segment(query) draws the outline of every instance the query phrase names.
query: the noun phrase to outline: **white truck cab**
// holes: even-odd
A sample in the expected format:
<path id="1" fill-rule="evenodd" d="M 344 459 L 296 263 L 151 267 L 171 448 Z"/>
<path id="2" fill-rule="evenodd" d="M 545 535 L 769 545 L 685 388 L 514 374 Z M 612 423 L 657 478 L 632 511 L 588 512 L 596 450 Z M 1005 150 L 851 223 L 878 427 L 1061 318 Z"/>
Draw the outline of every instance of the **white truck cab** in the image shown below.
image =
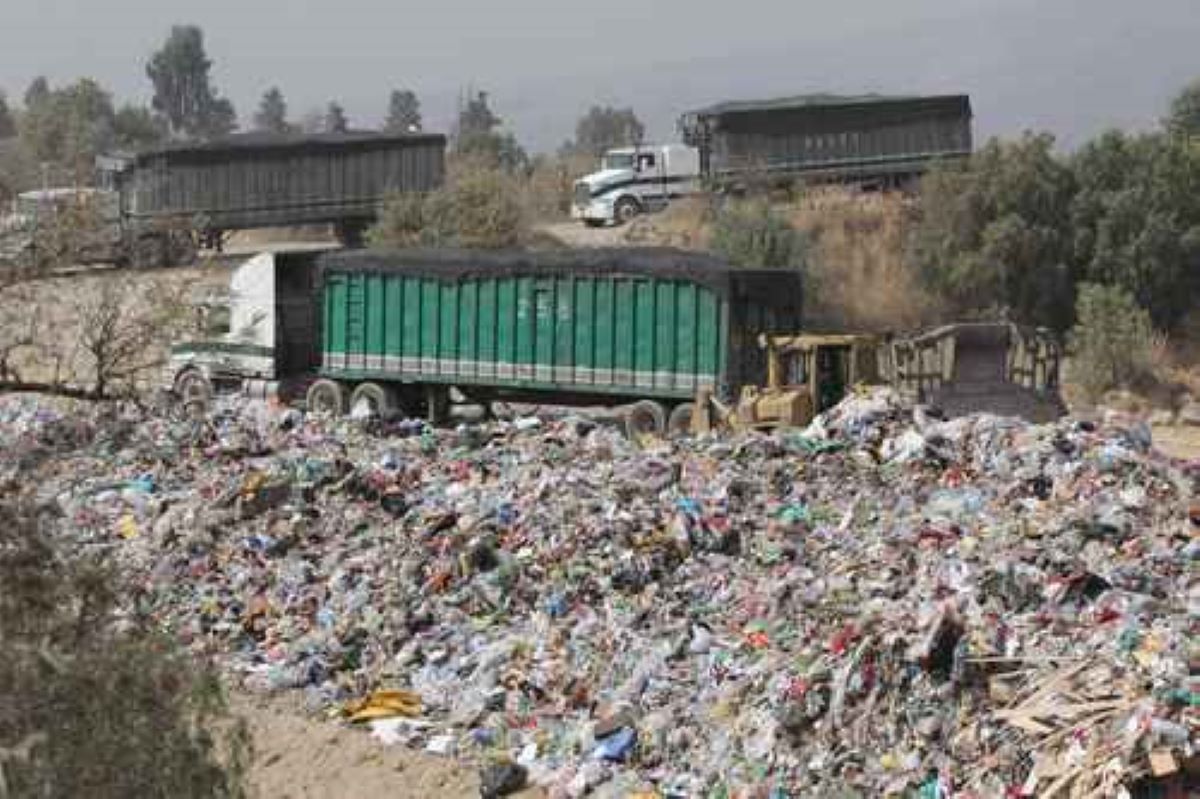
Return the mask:
<path id="1" fill-rule="evenodd" d="M 619 148 L 607 151 L 602 160 L 601 169 L 580 179 L 575 183 L 571 217 L 591 226 L 627 222 L 640 214 L 665 207 L 671 199 L 698 192 L 701 188 L 699 151 L 682 143 Z"/>

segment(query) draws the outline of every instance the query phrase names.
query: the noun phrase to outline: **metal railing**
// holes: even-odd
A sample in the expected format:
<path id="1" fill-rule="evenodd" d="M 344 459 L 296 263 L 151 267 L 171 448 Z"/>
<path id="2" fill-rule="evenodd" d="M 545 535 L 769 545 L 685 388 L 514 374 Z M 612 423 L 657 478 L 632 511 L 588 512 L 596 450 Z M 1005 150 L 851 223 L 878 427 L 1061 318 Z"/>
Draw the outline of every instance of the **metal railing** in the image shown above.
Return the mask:
<path id="1" fill-rule="evenodd" d="M 987 332 L 1007 340 L 1003 377 L 1008 382 L 1044 395 L 1057 396 L 1062 358 L 1062 347 L 1055 335 L 1047 329 L 1022 326 L 1010 323 L 966 323 L 942 326 L 913 337 L 894 339 L 889 348 L 888 379 L 897 389 L 925 403 L 956 377 L 960 350 L 959 339 L 966 330 L 974 333 Z"/>

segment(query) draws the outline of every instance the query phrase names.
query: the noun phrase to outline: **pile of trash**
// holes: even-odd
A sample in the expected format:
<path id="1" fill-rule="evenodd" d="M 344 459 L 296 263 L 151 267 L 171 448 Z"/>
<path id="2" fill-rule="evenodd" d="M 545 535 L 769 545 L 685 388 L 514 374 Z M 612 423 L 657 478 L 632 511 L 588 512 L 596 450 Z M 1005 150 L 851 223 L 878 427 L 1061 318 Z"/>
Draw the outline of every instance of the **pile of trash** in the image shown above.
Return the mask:
<path id="1" fill-rule="evenodd" d="M 326 420 L 261 405 L 241 405 L 198 422 L 127 412 L 54 411 L 29 399 L 0 404 L 0 480 L 21 483 L 57 515 L 58 535 L 77 552 L 109 553 L 126 573 L 128 621 L 163 629 L 250 691 L 302 691 L 313 710 L 336 711 L 382 739 L 480 763 L 490 796 L 533 782 L 556 796 L 1076 796 L 1187 790 L 1196 780 L 1200 717 L 1200 510 L 1195 469 L 1155 453 L 1143 427 L 1071 420 L 1041 427 L 988 415 L 941 421 L 882 391 L 850 398 L 804 430 L 636 443 L 586 418 L 523 419 L 435 431 L 416 421 Z"/>

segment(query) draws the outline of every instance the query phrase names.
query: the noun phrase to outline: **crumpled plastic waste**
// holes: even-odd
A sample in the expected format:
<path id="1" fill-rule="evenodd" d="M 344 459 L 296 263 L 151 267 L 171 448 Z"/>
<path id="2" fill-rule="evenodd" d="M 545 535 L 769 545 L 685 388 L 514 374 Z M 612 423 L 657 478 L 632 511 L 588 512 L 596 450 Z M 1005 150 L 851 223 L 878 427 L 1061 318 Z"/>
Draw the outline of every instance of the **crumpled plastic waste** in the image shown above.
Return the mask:
<path id="1" fill-rule="evenodd" d="M 438 431 L 414 420 L 320 419 L 242 401 L 197 421 L 162 418 L 133 407 L 115 412 L 21 397 L 0 398 L 0 480 L 37 500 L 53 533 L 81 557 L 107 557 L 122 568 L 128 619 L 160 629 L 218 666 L 242 690 L 298 693 L 312 710 L 349 710 L 386 741 L 487 764 L 516 764 L 551 797 L 652 795 L 661 797 L 866 795 L 897 796 L 1185 795 L 1195 788 L 1200 719 L 1200 469 L 1156 453 L 1142 429 L 1116 418 L 1037 425 L 985 415 L 943 420 L 909 406 L 892 391 L 857 393 L 801 430 L 699 437 L 633 444 L 612 427 L 571 417 L 527 417 Z"/>

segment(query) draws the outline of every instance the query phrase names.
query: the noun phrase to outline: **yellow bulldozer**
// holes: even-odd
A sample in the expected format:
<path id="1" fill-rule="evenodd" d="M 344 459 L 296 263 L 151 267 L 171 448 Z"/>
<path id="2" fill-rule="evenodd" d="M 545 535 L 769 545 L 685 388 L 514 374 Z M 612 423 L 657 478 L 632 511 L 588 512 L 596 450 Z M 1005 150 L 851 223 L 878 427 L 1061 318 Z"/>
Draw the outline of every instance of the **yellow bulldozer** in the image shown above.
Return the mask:
<path id="1" fill-rule="evenodd" d="M 691 413 L 691 433 L 703 433 L 715 429 L 763 429 L 807 426 L 814 417 L 838 404 L 857 385 L 888 384 L 913 401 L 935 405 L 951 417 L 980 411 L 1022 417 L 1038 423 L 1056 418 L 1066 410 L 1058 393 L 1061 347 L 1051 332 L 1002 322 L 947 325 L 907 337 L 853 334 L 760 335 L 757 343 L 766 355 L 766 386 L 744 386 L 732 407 L 719 401 L 708 388 L 700 390 Z"/>
<path id="2" fill-rule="evenodd" d="M 884 378 L 880 366 L 883 340 L 877 336 L 864 334 L 806 335 L 761 335 L 758 344 L 766 353 L 767 381 L 765 386 L 744 386 L 735 404 L 731 407 L 718 401 L 707 388 L 701 391 L 694 406 L 691 428 L 693 433 L 705 433 L 715 428 L 756 429 L 805 426 L 818 414 L 836 405 L 855 385 L 878 383 Z"/>

